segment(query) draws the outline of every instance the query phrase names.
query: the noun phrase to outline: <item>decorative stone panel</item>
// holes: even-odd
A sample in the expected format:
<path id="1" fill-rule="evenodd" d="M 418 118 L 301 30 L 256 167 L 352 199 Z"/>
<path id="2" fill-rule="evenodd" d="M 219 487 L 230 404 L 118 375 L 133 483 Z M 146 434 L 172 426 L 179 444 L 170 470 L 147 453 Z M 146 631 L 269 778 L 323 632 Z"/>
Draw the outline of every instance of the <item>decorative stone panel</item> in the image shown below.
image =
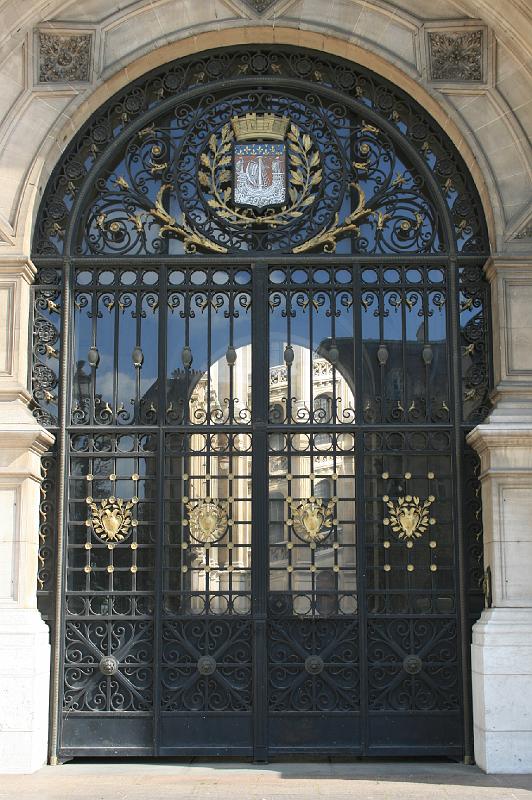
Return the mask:
<path id="1" fill-rule="evenodd" d="M 88 32 L 55 32 L 40 30 L 38 34 L 38 48 L 39 52 L 38 69 L 38 83 L 55 83 L 88 82 L 91 78 L 92 50 L 93 34 Z"/>
<path id="2" fill-rule="evenodd" d="M 478 20 L 457 19 L 453 20 L 427 22 L 423 26 L 422 48 L 423 60 L 422 71 L 427 80 L 435 83 L 438 89 L 445 90 L 446 86 L 453 90 L 457 88 L 470 90 L 493 85 L 494 77 L 494 64 L 495 40 L 489 28 Z"/>
<path id="3" fill-rule="evenodd" d="M 277 0 L 243 0 L 244 4 L 252 10 L 260 14 L 269 10 L 274 4 Z"/>
<path id="4" fill-rule="evenodd" d="M 484 80 L 483 69 L 483 29 L 475 30 L 449 31 L 428 31 L 428 44 L 430 76 L 433 81 L 480 81 Z"/>
<path id="5" fill-rule="evenodd" d="M 526 225 L 515 233 L 512 238 L 515 240 L 523 240 L 532 239 L 532 222 L 528 222 Z"/>

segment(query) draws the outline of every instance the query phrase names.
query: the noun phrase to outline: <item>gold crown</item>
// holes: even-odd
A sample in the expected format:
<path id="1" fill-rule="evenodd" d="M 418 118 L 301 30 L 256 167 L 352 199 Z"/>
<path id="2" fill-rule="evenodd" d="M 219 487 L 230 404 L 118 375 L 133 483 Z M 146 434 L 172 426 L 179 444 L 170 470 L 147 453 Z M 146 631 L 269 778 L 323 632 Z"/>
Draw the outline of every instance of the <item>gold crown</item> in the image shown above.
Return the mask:
<path id="1" fill-rule="evenodd" d="M 289 119 L 286 117 L 280 117 L 269 113 L 258 115 L 255 113 L 250 113 L 242 117 L 235 117 L 231 120 L 236 139 L 239 141 L 244 141 L 257 138 L 269 140 L 283 141 L 286 135 L 287 129 L 289 125 Z"/>

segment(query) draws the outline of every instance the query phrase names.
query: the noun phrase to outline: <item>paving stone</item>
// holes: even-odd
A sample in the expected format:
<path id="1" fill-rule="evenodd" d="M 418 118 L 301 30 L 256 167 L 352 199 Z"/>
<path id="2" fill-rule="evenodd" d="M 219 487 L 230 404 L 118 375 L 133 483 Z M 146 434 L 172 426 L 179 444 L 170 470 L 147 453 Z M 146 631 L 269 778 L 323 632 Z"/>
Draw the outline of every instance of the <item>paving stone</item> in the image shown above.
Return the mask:
<path id="1" fill-rule="evenodd" d="M 243 800 L 414 800 L 532 800 L 532 776 L 486 775 L 477 768 L 442 762 L 433 763 L 404 761 L 400 762 L 292 762 L 263 765 L 229 762 L 212 763 L 192 760 L 183 762 L 72 762 L 59 767 L 46 767 L 34 774 L 25 776 L 15 775 L 3 776 L 0 783 L 0 800 L 113 800 Z"/>

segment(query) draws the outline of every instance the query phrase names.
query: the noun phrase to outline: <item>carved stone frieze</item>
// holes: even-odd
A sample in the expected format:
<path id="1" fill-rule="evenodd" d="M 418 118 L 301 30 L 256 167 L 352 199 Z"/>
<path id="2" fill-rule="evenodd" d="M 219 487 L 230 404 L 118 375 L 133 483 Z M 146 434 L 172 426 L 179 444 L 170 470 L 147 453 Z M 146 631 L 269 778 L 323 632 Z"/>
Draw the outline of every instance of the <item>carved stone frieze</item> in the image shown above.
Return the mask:
<path id="1" fill-rule="evenodd" d="M 443 81 L 483 81 L 483 31 L 475 29 L 464 31 L 429 31 L 428 36 L 430 71 L 432 80 Z"/>
<path id="2" fill-rule="evenodd" d="M 512 238 L 515 240 L 532 239 L 532 222 L 529 222 L 522 228 L 514 234 Z"/>
<path id="3" fill-rule="evenodd" d="M 244 4 L 254 11 L 258 13 L 262 13 L 270 9 L 274 4 L 277 0 L 243 0 Z"/>
<path id="4" fill-rule="evenodd" d="M 91 71 L 92 33 L 77 34 L 48 32 L 40 31 L 38 35 L 39 53 L 39 61 L 38 78 L 40 83 L 50 83 L 80 81 L 90 81 Z"/>

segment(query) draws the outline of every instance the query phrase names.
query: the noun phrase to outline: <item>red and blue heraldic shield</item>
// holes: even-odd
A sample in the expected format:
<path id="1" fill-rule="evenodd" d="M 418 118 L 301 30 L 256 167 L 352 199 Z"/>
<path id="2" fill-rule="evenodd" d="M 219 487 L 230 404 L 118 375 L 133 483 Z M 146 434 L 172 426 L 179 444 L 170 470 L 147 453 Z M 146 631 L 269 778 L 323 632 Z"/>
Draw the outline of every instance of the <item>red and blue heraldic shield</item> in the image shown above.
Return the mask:
<path id="1" fill-rule="evenodd" d="M 286 176 L 286 149 L 284 143 L 257 143 L 234 144 L 234 191 L 233 200 L 235 204 L 260 208 L 283 205 L 286 201 L 287 195 Z"/>

